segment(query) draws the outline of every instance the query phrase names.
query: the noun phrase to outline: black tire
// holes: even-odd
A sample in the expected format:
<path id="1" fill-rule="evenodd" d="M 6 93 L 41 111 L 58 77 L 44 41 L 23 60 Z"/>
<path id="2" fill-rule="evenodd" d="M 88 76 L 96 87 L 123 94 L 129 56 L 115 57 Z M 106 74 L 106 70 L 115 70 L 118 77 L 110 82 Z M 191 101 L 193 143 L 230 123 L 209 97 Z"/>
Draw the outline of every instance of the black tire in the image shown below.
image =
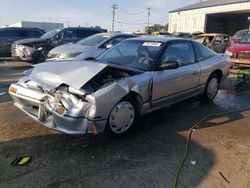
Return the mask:
<path id="1" fill-rule="evenodd" d="M 127 134 L 135 125 L 138 119 L 139 115 L 138 105 L 134 100 L 129 97 L 125 97 L 116 104 L 111 111 L 108 118 L 107 123 L 105 127 L 104 134 L 110 136 L 114 136 Z M 134 118 L 132 124 L 123 132 L 117 133 L 119 132 L 115 132 L 111 126 L 116 126 L 109 120 L 111 120 L 112 112 L 117 106 L 118 105 L 123 103 L 128 103 L 132 105 L 134 110 Z"/>
<path id="2" fill-rule="evenodd" d="M 208 79 L 207 83 L 206 84 L 204 93 L 201 96 L 202 100 L 209 102 L 213 100 L 217 94 L 219 89 L 220 80 L 220 76 L 217 74 L 212 74 Z M 213 90 L 212 94 L 210 90 L 209 92 L 211 82 L 214 82 L 212 83 L 216 82 L 217 80 L 218 85 L 217 83 L 217 87 L 216 90 Z"/>
<path id="3" fill-rule="evenodd" d="M 47 52 L 44 50 L 40 51 L 38 51 L 34 52 L 33 56 L 32 57 L 32 62 L 33 64 L 37 64 L 45 61 L 47 56 Z"/>

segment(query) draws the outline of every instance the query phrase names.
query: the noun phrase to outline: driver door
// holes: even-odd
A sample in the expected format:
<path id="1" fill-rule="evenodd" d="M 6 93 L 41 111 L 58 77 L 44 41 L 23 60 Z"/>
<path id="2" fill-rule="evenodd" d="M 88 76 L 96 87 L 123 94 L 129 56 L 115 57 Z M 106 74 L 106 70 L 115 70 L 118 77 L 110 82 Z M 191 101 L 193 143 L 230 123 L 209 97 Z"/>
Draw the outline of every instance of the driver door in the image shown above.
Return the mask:
<path id="1" fill-rule="evenodd" d="M 179 66 L 177 69 L 160 70 L 153 73 L 153 88 L 152 103 L 154 107 L 160 106 L 166 103 L 173 103 L 184 99 L 196 94 L 196 90 L 199 82 L 200 74 L 200 65 L 195 61 L 195 57 L 193 47 L 191 42 L 187 41 L 172 41 L 167 47 L 161 58 L 160 63 L 163 63 L 167 61 L 171 61 L 178 62 Z"/>

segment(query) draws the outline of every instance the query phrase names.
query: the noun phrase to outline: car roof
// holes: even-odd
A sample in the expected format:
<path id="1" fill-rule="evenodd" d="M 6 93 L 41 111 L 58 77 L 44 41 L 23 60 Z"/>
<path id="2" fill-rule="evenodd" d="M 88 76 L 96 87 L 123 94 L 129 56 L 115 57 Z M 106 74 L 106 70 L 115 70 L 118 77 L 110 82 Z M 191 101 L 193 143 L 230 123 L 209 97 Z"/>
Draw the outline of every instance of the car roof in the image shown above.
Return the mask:
<path id="1" fill-rule="evenodd" d="M 103 31 L 103 32 L 108 30 L 106 29 L 100 28 L 102 29 L 98 28 L 86 27 L 66 27 L 64 28 L 56 28 L 59 29 L 65 30 L 69 29 L 84 30 L 90 30 L 99 31 Z"/>
<path id="2" fill-rule="evenodd" d="M 190 41 L 190 39 L 187 39 L 177 38 L 173 36 L 138 36 L 138 37 L 126 39 L 126 40 L 141 41 L 145 41 L 160 42 L 167 42 L 173 40 L 185 40 Z"/>
<path id="3" fill-rule="evenodd" d="M 98 33 L 95 35 L 107 35 L 111 37 L 120 36 L 138 36 L 134 34 L 122 33 L 115 33 L 101 32 L 103 33 Z"/>
<path id="4" fill-rule="evenodd" d="M 227 36 L 227 34 L 215 33 L 205 33 L 197 36 L 212 36 L 225 35 Z"/>

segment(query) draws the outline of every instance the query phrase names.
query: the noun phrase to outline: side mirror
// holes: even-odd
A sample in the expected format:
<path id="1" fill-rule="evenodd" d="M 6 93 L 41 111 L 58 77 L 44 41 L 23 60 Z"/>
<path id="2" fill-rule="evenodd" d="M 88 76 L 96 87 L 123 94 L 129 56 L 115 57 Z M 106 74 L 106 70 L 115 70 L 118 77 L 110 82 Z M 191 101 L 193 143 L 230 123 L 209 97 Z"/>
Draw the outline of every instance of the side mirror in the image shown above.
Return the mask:
<path id="1" fill-rule="evenodd" d="M 112 47 L 114 45 L 110 44 L 109 44 L 105 47 L 108 49 Z"/>
<path id="2" fill-rule="evenodd" d="M 179 66 L 178 62 L 174 61 L 168 61 L 164 62 L 162 65 L 161 63 L 160 69 L 162 70 L 173 69 L 177 69 Z"/>

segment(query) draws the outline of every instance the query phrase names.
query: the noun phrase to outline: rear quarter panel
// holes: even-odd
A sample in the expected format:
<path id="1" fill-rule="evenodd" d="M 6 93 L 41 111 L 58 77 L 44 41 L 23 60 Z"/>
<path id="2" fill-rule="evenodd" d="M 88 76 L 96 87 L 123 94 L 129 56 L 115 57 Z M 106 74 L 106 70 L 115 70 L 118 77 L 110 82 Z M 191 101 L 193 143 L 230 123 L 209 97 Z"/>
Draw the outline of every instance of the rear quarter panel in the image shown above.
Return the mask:
<path id="1" fill-rule="evenodd" d="M 206 84 L 207 81 L 209 77 L 213 72 L 218 70 L 222 71 L 223 77 L 223 78 L 227 76 L 229 73 L 230 67 L 230 63 L 229 56 L 224 54 L 216 54 L 215 56 L 205 60 L 201 61 L 200 64 L 201 70 L 200 85 Z"/>

